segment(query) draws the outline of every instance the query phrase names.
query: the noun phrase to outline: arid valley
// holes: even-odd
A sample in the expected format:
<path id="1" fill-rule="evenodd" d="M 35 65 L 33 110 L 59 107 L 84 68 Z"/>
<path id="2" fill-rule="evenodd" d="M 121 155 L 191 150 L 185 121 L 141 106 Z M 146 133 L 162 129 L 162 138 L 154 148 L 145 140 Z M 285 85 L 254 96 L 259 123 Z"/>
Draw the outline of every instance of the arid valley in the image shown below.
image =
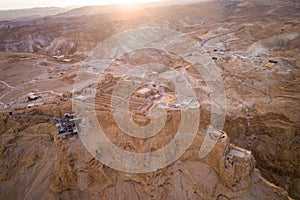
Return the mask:
<path id="1" fill-rule="evenodd" d="M 216 1 L 169 1 L 132 5 L 91 6 L 68 9 L 34 10 L 23 13 L 19 10 L 0 12 L 0 199 L 140 199 L 246 199 L 300 199 L 300 2 L 296 0 L 220 0 Z M 73 116 L 80 108 L 76 107 L 78 101 L 93 103 L 93 113 L 108 138 L 122 151 L 141 153 L 156 151 L 171 143 L 180 127 L 180 122 L 184 117 L 179 110 L 192 102 L 178 101 L 177 89 L 185 90 L 180 80 L 176 78 L 176 84 L 161 81 L 162 77 L 174 77 L 177 73 L 188 82 L 198 103 L 199 117 L 195 138 L 182 155 L 167 166 L 148 173 L 132 173 L 112 168 L 97 160 L 91 151 L 86 148 L 84 137 L 79 134 L 85 122 L 80 115 Z M 112 110 L 116 89 L 120 80 L 135 82 L 138 86 L 128 99 L 128 108 L 133 122 L 143 128 L 151 124 L 152 110 L 158 107 L 166 110 L 165 126 L 158 134 L 147 138 L 137 138 L 127 134 L 118 125 Z M 226 100 L 221 105 L 226 114 L 214 148 L 203 158 L 199 158 L 199 152 L 213 116 L 214 94 L 210 85 L 221 82 Z M 100 49 L 117 34 L 119 43 L 124 41 L 130 46 L 135 39 L 140 37 L 161 48 L 148 48 L 129 51 L 113 46 L 109 49 Z M 104 69 L 101 80 L 94 78 L 96 69 L 88 66 L 93 60 L 90 56 L 99 57 L 111 51 L 107 58 L 124 50 L 125 53 L 115 59 L 111 59 L 109 67 Z M 216 80 L 207 80 L 215 68 L 207 68 L 206 74 L 201 74 L 190 61 L 177 54 L 181 53 L 192 57 L 201 56 L 200 65 L 215 66 L 219 75 Z M 170 30 L 174 37 L 162 32 L 159 41 L 149 39 L 152 31 L 129 38 L 122 35 L 133 30 L 157 30 Z M 197 46 L 190 46 L 188 42 L 180 43 L 182 35 Z M 83 75 L 82 69 L 88 69 Z"/>

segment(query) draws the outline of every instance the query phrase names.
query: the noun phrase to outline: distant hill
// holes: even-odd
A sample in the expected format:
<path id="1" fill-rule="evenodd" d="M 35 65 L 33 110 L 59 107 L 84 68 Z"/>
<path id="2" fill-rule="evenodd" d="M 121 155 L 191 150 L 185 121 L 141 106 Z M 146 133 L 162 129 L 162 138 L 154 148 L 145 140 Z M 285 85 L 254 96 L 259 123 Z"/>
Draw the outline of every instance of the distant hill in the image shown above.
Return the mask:
<path id="1" fill-rule="evenodd" d="M 117 5 L 109 5 L 107 6 L 85 6 L 73 9 L 66 12 L 60 13 L 56 16 L 61 17 L 75 17 L 85 15 L 103 14 L 111 13 L 119 6 Z"/>
<path id="2" fill-rule="evenodd" d="M 123 5 L 119 5 L 115 4 L 117 5 L 111 5 L 87 6 L 79 7 L 57 15 L 59 17 L 76 17 L 86 15 L 86 16 L 90 15 L 103 14 L 107 14 L 116 12 L 120 12 L 121 9 L 122 11 Z M 212 0 L 184 0 L 186 1 L 178 0 L 164 0 L 166 1 L 158 2 L 142 3 L 132 7 L 131 10 L 135 10 L 139 9 L 148 8 L 162 7 L 174 5 L 189 4 L 207 1 L 214 1 Z"/>
<path id="3" fill-rule="evenodd" d="M 120 10 L 121 5 L 106 5 L 104 6 L 91 6 L 75 7 L 77 6 L 71 7 L 62 8 L 56 7 L 41 7 L 25 9 L 5 10 L 0 10 L 0 21 L 23 20 L 28 20 L 40 18 L 49 16 L 66 17 L 74 17 L 86 15 L 104 14 L 113 13 Z M 143 3 L 133 9 L 141 8 L 162 7 L 166 6 L 184 4 L 195 3 L 205 1 L 213 1 L 211 0 L 188 0 L 184 1 L 178 0 L 166 0 L 162 2 Z"/>
<path id="4" fill-rule="evenodd" d="M 65 12 L 69 10 L 68 8 L 49 7 L 45 7 L 41 8 L 35 8 L 25 9 L 7 10 L 0 10 L 0 21 L 11 20 L 33 19 L 49 16 L 54 15 Z"/>

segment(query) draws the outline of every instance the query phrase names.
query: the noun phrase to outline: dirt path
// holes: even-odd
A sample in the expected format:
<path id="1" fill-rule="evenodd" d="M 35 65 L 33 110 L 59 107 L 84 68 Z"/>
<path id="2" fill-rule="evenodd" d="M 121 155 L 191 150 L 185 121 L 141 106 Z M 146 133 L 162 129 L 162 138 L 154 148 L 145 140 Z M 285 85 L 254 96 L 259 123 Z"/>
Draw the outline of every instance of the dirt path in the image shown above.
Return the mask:
<path id="1" fill-rule="evenodd" d="M 200 48 L 204 47 L 205 44 L 210 41 L 219 37 L 220 37 L 233 33 L 237 32 L 245 28 L 243 25 L 242 27 L 235 29 L 231 31 L 220 34 L 209 38 L 205 40 L 200 44 Z"/>
<path id="2" fill-rule="evenodd" d="M 3 81 L 0 81 L 0 83 L 4 84 L 6 86 L 11 89 L 16 88 L 12 86 L 11 86 L 7 83 Z"/>

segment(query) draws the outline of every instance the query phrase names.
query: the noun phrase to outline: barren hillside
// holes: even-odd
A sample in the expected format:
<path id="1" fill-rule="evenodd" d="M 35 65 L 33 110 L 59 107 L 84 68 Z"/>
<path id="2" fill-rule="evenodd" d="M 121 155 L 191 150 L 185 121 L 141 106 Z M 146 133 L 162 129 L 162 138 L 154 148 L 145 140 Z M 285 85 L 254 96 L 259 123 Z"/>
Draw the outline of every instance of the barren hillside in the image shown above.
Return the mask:
<path id="1" fill-rule="evenodd" d="M 139 7 L 134 9 L 123 9 L 117 6 L 111 7 L 109 12 L 94 12 L 98 8 L 81 8 L 62 14 L 36 19 L 5 21 L 0 21 L 0 199 L 263 199 L 300 199 L 300 20 L 300 7 L 298 1 L 264 1 L 254 0 L 240 1 L 222 0 L 180 5 Z M 150 107 L 162 102 L 173 109 L 167 112 L 166 125 L 159 134 L 147 139 L 135 138 L 125 133 L 116 123 L 111 111 L 113 90 L 124 73 L 131 72 L 135 76 L 151 73 L 161 76 L 170 76 L 163 67 L 151 68 L 149 63 L 158 63 L 183 75 L 192 85 L 201 110 L 199 129 L 193 143 L 180 158 L 166 167 L 150 173 L 128 173 L 116 170 L 103 164 L 91 155 L 78 135 L 71 137 L 59 135 L 56 124 L 64 118 L 64 114 L 74 112 L 74 98 L 89 93 L 93 89 L 91 85 L 85 88 L 75 88 L 77 81 L 88 82 L 92 75 L 79 79 L 78 70 L 85 66 L 94 48 L 114 35 L 143 27 L 156 27 L 174 31 L 185 35 L 197 43 L 197 50 L 190 55 L 199 54 L 214 62 L 220 72 L 226 95 L 226 118 L 223 131 L 227 133 L 224 137 L 218 139 L 216 146 L 203 160 L 198 157 L 212 114 L 212 93 L 206 80 L 188 61 L 174 52 L 185 51 L 187 47 L 183 44 L 173 47 L 173 52 L 167 52 L 162 49 L 147 49 L 131 52 L 115 59 L 105 71 L 107 79 L 98 81 L 95 87 L 95 107 L 97 119 L 111 141 L 122 150 L 143 153 L 159 149 L 172 141 L 178 129 L 182 116 L 175 108 L 180 107 L 171 101 L 173 97 L 172 85 L 162 84 L 163 91 L 146 99 L 138 95 L 130 98 L 129 106 L 135 123 L 143 127 L 150 123 Z M 236 165 L 229 165 L 225 158 L 229 155 L 234 156 L 236 151 L 243 155 Z M 150 80 L 146 80 L 146 84 L 139 85 L 138 91 L 147 91 L 146 85 L 155 91 L 158 86 Z M 147 66 L 147 73 L 133 70 L 139 66 Z M 179 38 L 161 41 L 165 46 Z M 102 51 L 116 53 L 113 48 Z M 142 81 L 136 77 L 135 82 Z M 130 37 L 123 40 L 130 41 Z"/>

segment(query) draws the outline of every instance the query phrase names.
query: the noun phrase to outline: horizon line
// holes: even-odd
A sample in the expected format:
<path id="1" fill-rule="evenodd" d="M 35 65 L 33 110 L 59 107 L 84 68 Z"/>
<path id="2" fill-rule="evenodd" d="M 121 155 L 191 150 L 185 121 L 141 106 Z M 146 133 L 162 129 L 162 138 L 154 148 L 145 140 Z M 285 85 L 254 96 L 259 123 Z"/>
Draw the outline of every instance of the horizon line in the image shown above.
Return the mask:
<path id="1" fill-rule="evenodd" d="M 69 5 L 64 6 L 62 5 L 42 5 L 32 6 L 16 7 L 4 8 L 0 8 L 0 11 L 4 11 L 19 10 L 35 9 L 50 8 L 54 8 L 69 9 L 73 9 L 82 7 L 93 6 L 110 6 L 115 5 L 136 4 L 141 4 L 156 3 L 168 1 L 170 0 L 147 0 L 149 1 L 141 2 L 134 2 L 120 3 L 112 2 L 93 4 L 89 4 L 83 5 L 85 4 Z"/>

